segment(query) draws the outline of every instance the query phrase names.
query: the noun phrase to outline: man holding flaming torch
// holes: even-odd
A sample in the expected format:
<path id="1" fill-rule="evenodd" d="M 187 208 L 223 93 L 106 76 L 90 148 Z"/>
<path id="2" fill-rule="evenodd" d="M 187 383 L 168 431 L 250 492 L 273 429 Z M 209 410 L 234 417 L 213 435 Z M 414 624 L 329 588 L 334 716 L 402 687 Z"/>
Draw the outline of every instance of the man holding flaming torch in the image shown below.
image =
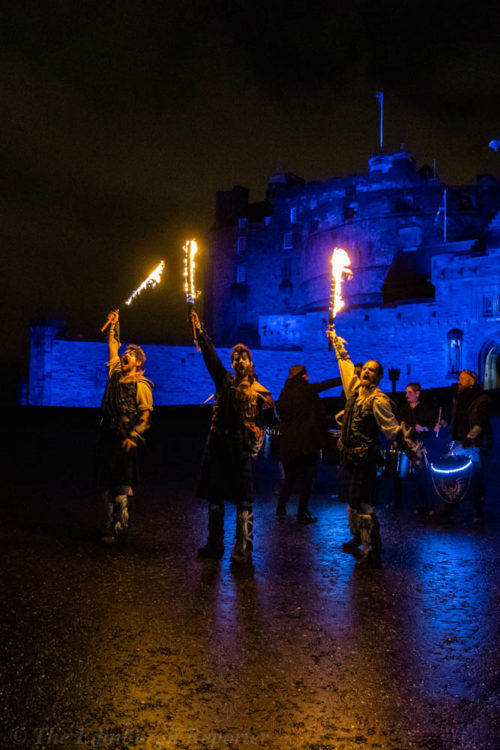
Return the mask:
<path id="1" fill-rule="evenodd" d="M 109 354 L 108 369 L 109 376 L 101 407 L 102 411 L 101 429 L 98 444 L 95 484 L 105 488 L 104 494 L 107 525 L 103 541 L 111 545 L 124 536 L 128 529 L 129 514 L 128 507 L 128 497 L 132 495 L 138 479 L 137 462 L 137 450 L 149 425 L 150 414 L 153 409 L 152 382 L 144 376 L 145 355 L 141 347 L 129 344 L 122 355 L 118 356 L 120 344 L 119 335 L 119 316 L 116 310 L 109 313 L 107 322 Z"/>
<path id="2" fill-rule="evenodd" d="M 383 374 L 382 364 L 372 359 L 365 362 L 358 377 L 354 371 L 354 366 L 347 353 L 344 340 L 336 335 L 335 328 L 328 328 L 327 335 L 335 351 L 347 400 L 342 421 L 342 430 L 338 443 L 340 455 L 339 492 L 340 501 L 347 502 L 349 525 L 353 538 L 342 545 L 343 551 L 358 554 L 357 565 L 361 567 L 380 567 L 382 547 L 378 520 L 375 512 L 378 441 L 379 430 L 390 441 L 396 441 L 399 450 L 403 450 L 411 460 L 418 464 L 421 455 L 420 446 L 409 439 L 410 429 L 399 423 L 395 417 L 390 399 L 378 387 Z"/>
<path id="3" fill-rule="evenodd" d="M 236 536 L 231 558 L 231 563 L 251 565 L 253 549 L 253 462 L 263 444 L 266 427 L 274 422 L 274 405 L 270 392 L 255 379 L 251 350 L 243 344 L 234 345 L 231 354 L 232 375 L 223 365 L 210 339 L 204 331 L 197 314 L 191 305 L 189 313 L 189 319 L 207 368 L 215 383 L 216 396 L 209 433 L 205 447 L 197 495 L 208 500 L 208 536 L 206 544 L 198 550 L 198 556 L 219 559 L 224 555 L 223 533 L 225 500 L 229 500 L 237 505 Z"/>
<path id="4" fill-rule="evenodd" d="M 405 451 L 412 461 L 418 462 L 421 454 L 419 446 L 408 438 L 410 429 L 405 429 L 404 423 L 400 425 L 393 412 L 391 401 L 378 387 L 383 375 L 382 365 L 372 358 L 363 364 L 359 377 L 345 347 L 346 342 L 336 334 L 334 323 L 335 314 L 344 306 L 341 294 L 341 284 L 344 276 L 351 277 L 349 256 L 342 248 L 336 248 L 332 256 L 332 279 L 329 324 L 327 332 L 329 347 L 333 346 L 337 358 L 346 398 L 346 404 L 342 421 L 342 429 L 338 444 L 340 455 L 340 467 L 338 488 L 340 500 L 347 503 L 349 524 L 353 539 L 342 545 L 343 551 L 357 554 L 357 566 L 368 568 L 380 566 L 382 547 L 378 521 L 375 511 L 378 444 L 378 437 L 380 429 L 387 439 L 396 442 L 399 449 Z"/>

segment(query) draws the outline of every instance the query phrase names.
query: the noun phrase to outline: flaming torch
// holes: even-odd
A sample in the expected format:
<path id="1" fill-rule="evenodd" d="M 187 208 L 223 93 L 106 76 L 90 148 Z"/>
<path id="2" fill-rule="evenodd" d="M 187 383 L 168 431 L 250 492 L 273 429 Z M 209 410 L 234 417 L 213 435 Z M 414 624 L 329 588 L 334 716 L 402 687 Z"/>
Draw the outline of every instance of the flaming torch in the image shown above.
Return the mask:
<path id="1" fill-rule="evenodd" d="M 134 290 L 130 296 L 123 304 L 130 306 L 135 297 L 137 296 L 146 289 L 155 287 L 160 282 L 162 273 L 165 266 L 163 259 L 152 272 L 140 285 L 136 290 Z M 102 333 L 110 323 L 110 319 L 100 328 Z"/>
<path id="2" fill-rule="evenodd" d="M 343 249 L 338 247 L 334 249 L 331 260 L 332 268 L 329 309 L 329 330 L 333 330 L 335 314 L 344 307 L 344 301 L 341 294 L 342 288 L 342 281 L 346 278 L 352 278 L 352 272 L 349 267 L 351 262 L 347 252 Z M 331 343 L 329 339 L 329 350 L 331 350 Z"/>
<path id="3" fill-rule="evenodd" d="M 200 296 L 201 292 L 196 290 L 195 279 L 195 256 L 198 251 L 197 241 L 192 239 L 187 241 L 183 247 L 184 253 L 184 289 L 189 313 L 193 311 L 196 299 Z M 197 347 L 196 338 L 196 333 L 194 321 L 192 321 L 194 341 Z"/>

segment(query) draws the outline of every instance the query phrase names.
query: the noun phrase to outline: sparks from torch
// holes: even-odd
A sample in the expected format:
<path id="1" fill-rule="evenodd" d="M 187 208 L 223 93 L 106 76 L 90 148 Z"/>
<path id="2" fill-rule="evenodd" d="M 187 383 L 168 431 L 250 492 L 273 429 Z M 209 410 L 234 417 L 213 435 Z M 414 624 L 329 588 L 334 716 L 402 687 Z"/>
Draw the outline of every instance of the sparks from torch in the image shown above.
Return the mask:
<path id="1" fill-rule="evenodd" d="M 155 287 L 160 281 L 165 265 L 163 259 L 147 278 L 142 282 L 138 288 L 134 290 L 130 296 L 123 304 L 130 306 L 132 302 L 140 293 L 146 289 Z M 112 320 L 108 319 L 106 323 L 101 328 L 101 333 L 105 330 Z M 115 309 L 118 311 L 119 307 Z"/>
<path id="2" fill-rule="evenodd" d="M 344 278 L 351 279 L 353 274 L 349 267 L 351 262 L 349 256 L 345 250 L 337 247 L 333 251 L 331 259 L 332 270 L 329 307 L 329 322 L 328 326 L 329 330 L 333 330 L 334 326 L 334 321 L 336 313 L 344 308 L 344 301 L 342 297 L 342 283 Z M 329 339 L 328 347 L 331 351 L 331 342 Z"/>
<path id="3" fill-rule="evenodd" d="M 196 289 L 195 278 L 195 257 L 198 250 L 198 246 L 195 238 L 187 241 L 183 247 L 184 253 L 184 288 L 188 310 L 188 315 L 191 320 L 193 331 L 194 342 L 198 348 L 196 337 L 196 333 L 194 321 L 190 315 L 194 310 L 194 306 L 196 299 L 200 296 L 201 292 Z"/>

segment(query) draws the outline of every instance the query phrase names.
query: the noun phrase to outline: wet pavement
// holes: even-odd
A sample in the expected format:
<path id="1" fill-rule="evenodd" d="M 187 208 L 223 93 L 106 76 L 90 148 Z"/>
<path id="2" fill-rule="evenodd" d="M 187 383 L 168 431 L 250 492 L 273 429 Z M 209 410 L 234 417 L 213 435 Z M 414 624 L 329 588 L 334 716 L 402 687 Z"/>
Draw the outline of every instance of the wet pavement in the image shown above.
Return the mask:
<path id="1" fill-rule="evenodd" d="M 37 416 L 18 436 L 11 462 L 12 481 L 4 489 L 0 511 L 3 616 L 1 625 L 0 748 L 125 748 L 349 750 L 364 748 L 439 750 L 493 750 L 499 746 L 500 690 L 498 649 L 500 532 L 498 461 L 500 440 L 490 463 L 485 527 L 472 526 L 473 508 L 464 503 L 450 525 L 414 516 L 416 496 L 410 481 L 403 509 L 396 514 L 384 506 L 390 499 L 390 483 L 382 479 L 380 515 L 384 552 L 382 569 L 361 571 L 339 547 L 348 537 L 345 507 L 329 497 L 335 486 L 335 469 L 321 464 L 313 507 L 320 521 L 312 526 L 298 526 L 291 515 L 281 522 L 274 515 L 278 470 L 274 460 L 260 456 L 257 466 L 254 571 L 233 570 L 228 561 L 236 519 L 232 505 L 226 512 L 226 554 L 221 562 L 196 560 L 196 548 L 205 541 L 206 511 L 204 502 L 193 497 L 207 415 L 177 410 L 161 414 L 152 433 L 143 486 L 132 504 L 133 530 L 126 544 L 110 548 L 101 544 L 96 533 L 101 511 L 98 493 L 89 487 L 94 418 Z"/>

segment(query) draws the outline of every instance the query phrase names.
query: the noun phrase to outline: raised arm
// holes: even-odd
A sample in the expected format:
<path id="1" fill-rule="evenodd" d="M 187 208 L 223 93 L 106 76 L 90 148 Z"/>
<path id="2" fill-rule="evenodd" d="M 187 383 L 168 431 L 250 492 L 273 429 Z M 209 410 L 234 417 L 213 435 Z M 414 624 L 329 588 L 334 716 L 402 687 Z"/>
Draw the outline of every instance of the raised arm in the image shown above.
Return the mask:
<path id="1" fill-rule="evenodd" d="M 192 310 L 189 316 L 195 332 L 196 337 L 196 341 L 201 351 L 208 371 L 214 381 L 216 388 L 220 386 L 227 375 L 227 371 L 221 361 L 211 340 L 204 330 L 196 311 Z"/>
<path id="2" fill-rule="evenodd" d="M 120 343 L 119 315 L 118 310 L 113 310 L 108 315 L 108 319 L 110 322 L 108 328 L 109 361 L 110 361 L 117 357 Z"/>
<path id="3" fill-rule="evenodd" d="M 317 393 L 325 391 L 338 386 L 342 385 L 342 381 L 341 377 L 332 378 L 327 380 L 316 383 L 310 383 L 313 390 Z"/>
<path id="4" fill-rule="evenodd" d="M 346 341 L 338 336 L 335 329 L 327 329 L 327 335 L 333 346 L 337 358 L 342 384 L 345 392 L 346 398 L 349 398 L 360 383 L 359 379 L 355 373 L 355 369 L 345 347 Z"/>

